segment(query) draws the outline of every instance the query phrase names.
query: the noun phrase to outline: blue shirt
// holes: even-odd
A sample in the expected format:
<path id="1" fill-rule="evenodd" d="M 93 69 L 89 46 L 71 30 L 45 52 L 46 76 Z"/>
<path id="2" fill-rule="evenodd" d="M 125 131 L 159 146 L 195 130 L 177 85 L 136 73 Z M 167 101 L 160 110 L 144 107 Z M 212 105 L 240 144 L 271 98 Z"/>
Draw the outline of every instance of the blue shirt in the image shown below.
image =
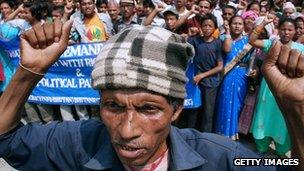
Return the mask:
<path id="1" fill-rule="evenodd" d="M 36 123 L 32 123 L 25 126 L 21 125 L 8 133 L 0 136 L 0 157 L 2 157 L 12 166 L 20 170 L 28 170 L 32 171 L 37 170 L 49 171 L 60 170 L 65 171 L 74 170 L 110 170 L 119 171 L 124 169 L 115 152 L 111 144 L 110 138 L 105 126 L 101 121 L 89 120 L 88 121 L 66 122 L 55 122 L 45 125 L 41 125 Z M 238 143 L 222 136 L 206 133 L 201 133 L 192 129 L 179 129 L 172 126 L 168 137 L 170 161 L 169 162 L 169 170 L 175 171 L 178 170 L 212 171 L 239 170 L 273 170 L 276 168 L 270 167 L 243 167 L 233 166 L 233 158 L 238 157 L 256 158 L 256 154 L 245 148 Z"/>
<path id="2" fill-rule="evenodd" d="M 216 67 L 217 66 L 217 62 L 222 61 L 223 61 L 222 56 L 222 43 L 220 39 L 214 39 L 213 41 L 209 42 L 205 42 L 201 36 L 197 36 L 193 37 L 190 37 L 188 41 L 190 44 L 194 46 L 195 50 L 194 63 L 195 67 L 195 71 L 197 71 L 196 75 L 202 73 L 206 72 Z M 201 84 L 206 87 L 218 87 L 221 81 L 221 73 L 218 73 L 201 80 L 200 83 Z"/>

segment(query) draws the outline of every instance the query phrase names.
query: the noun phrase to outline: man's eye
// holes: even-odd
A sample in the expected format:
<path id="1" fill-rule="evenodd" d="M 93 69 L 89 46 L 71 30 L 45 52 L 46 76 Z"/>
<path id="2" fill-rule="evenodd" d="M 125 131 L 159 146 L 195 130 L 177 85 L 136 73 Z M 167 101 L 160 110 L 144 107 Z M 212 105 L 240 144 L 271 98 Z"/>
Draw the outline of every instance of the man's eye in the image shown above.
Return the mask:
<path id="1" fill-rule="evenodd" d="M 103 104 L 103 108 L 106 108 L 110 110 L 122 110 L 126 107 L 120 105 L 115 102 L 107 102 Z"/>
<path id="2" fill-rule="evenodd" d="M 136 108 L 139 113 L 147 114 L 151 115 L 149 114 L 156 114 L 158 113 L 160 109 L 158 107 L 151 105 L 143 105 L 145 106 L 137 107 Z"/>

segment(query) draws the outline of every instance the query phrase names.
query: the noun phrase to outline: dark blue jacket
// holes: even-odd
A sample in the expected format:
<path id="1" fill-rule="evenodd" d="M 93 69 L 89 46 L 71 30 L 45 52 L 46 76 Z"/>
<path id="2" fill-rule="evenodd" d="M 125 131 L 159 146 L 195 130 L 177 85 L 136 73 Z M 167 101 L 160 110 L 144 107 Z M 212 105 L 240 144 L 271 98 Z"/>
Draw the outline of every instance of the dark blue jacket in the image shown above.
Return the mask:
<path id="1" fill-rule="evenodd" d="M 105 126 L 100 121 L 88 120 L 89 121 L 66 122 L 55 122 L 45 125 L 36 124 L 20 125 L 15 129 L 8 133 L 0 136 L 0 157 L 2 157 L 12 166 L 20 170 L 27 170 L 32 171 L 36 170 L 45 171 L 49 171 L 60 170 L 65 171 L 74 170 L 110 170 L 119 171 L 124 169 L 111 145 L 110 138 Z M 238 157 L 244 157 L 249 158 L 258 157 L 255 153 L 245 148 L 240 144 L 229 139 L 215 134 L 201 133 L 192 129 L 179 129 L 172 126 L 168 139 L 170 151 L 169 169 L 174 171 L 179 170 L 190 170 L 197 171 L 201 170 L 208 171 L 243 170 L 275 170 L 275 168 L 269 167 L 241 167 L 233 166 L 233 158 Z"/>

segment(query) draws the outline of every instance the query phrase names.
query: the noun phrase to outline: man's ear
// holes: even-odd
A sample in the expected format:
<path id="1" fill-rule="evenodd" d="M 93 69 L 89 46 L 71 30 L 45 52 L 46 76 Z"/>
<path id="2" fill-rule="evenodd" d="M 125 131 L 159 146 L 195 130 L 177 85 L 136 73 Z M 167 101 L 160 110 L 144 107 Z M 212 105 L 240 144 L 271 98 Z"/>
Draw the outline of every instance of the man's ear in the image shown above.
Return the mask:
<path id="1" fill-rule="evenodd" d="M 181 105 L 177 106 L 174 110 L 174 111 L 171 121 L 172 122 L 176 121 L 179 117 L 183 109 L 183 105 Z"/>

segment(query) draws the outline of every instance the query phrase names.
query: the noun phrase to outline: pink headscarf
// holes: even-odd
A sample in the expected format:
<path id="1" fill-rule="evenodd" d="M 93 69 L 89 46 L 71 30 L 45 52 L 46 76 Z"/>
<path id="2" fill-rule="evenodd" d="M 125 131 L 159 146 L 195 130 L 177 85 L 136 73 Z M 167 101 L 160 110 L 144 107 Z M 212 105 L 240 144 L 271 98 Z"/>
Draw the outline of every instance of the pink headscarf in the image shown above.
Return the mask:
<path id="1" fill-rule="evenodd" d="M 285 2 L 287 3 L 284 3 L 283 7 L 283 11 L 286 9 L 292 9 L 295 13 L 296 11 L 296 9 L 294 5 L 292 4 L 294 3 L 289 2 Z"/>
<path id="2" fill-rule="evenodd" d="M 254 11 L 250 10 L 245 12 L 244 12 L 241 17 L 245 20 L 246 18 L 250 17 L 254 18 L 255 21 L 258 17 L 258 16 Z"/>

